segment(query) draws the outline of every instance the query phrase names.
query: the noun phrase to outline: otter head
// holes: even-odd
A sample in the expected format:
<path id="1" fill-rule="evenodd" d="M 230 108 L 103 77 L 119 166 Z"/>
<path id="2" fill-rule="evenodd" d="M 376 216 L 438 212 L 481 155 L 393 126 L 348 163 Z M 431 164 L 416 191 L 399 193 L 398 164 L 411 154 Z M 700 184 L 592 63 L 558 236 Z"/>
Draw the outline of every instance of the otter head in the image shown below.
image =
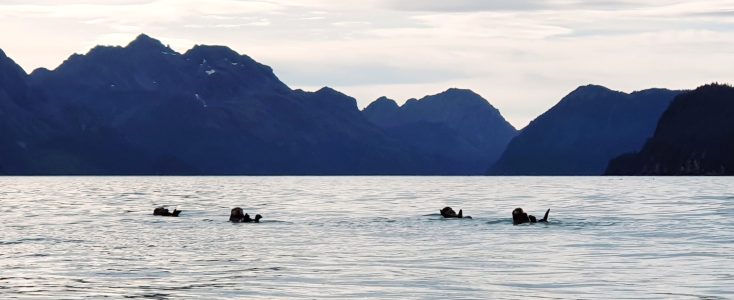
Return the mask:
<path id="1" fill-rule="evenodd" d="M 440 210 L 440 214 L 445 218 L 456 218 L 457 216 L 456 212 L 450 207 L 444 207 L 444 208 Z"/>
<path id="2" fill-rule="evenodd" d="M 528 215 L 524 212 L 522 208 L 517 208 L 512 211 L 513 223 L 515 225 L 530 222 Z"/>
<path id="3" fill-rule="evenodd" d="M 262 220 L 262 216 L 259 214 L 258 213 L 255 217 L 254 222 L 259 223 L 260 221 L 261 218 Z"/>
<path id="4" fill-rule="evenodd" d="M 236 207 L 231 210 L 230 221 L 235 222 L 241 222 L 244 218 L 243 210 L 240 207 Z"/>
<path id="5" fill-rule="evenodd" d="M 164 216 L 162 215 L 170 214 L 170 213 L 167 208 L 162 207 L 158 207 L 154 209 L 154 215 L 159 215 Z"/>

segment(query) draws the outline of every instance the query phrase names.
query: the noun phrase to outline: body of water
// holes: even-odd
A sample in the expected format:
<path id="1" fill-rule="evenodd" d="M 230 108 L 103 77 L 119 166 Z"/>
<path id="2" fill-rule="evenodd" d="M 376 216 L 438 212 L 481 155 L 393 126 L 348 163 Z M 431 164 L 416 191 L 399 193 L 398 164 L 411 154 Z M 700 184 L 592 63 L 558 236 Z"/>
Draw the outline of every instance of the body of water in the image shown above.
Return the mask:
<path id="1" fill-rule="evenodd" d="M 346 298 L 399 299 L 643 298 L 722 299 L 734 297 L 734 178 L 688 177 L 221 177 L 0 177 L 0 298 L 97 299 L 103 298 L 204 299 L 233 298 L 266 299 L 342 299 Z M 550 223 L 512 226 L 511 211 L 518 206 L 539 217 L 550 207 Z M 261 224 L 234 224 L 227 222 L 230 209 L 236 206 L 265 216 Z M 451 206 L 474 219 L 444 220 L 437 213 L 443 206 Z M 184 210 L 179 218 L 152 216 L 152 210 L 161 204 Z"/>

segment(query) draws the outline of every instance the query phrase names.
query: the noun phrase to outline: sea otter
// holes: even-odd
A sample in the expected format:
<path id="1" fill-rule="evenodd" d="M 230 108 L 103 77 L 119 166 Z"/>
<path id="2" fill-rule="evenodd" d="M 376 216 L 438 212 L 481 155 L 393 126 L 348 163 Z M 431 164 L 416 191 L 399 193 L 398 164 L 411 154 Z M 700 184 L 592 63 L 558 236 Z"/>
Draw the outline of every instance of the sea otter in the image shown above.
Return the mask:
<path id="1" fill-rule="evenodd" d="M 178 217 L 179 215 L 182 211 L 181 210 L 173 209 L 175 210 L 171 213 L 167 208 L 163 207 L 158 207 L 154 209 L 153 215 L 160 216 L 165 216 Z"/>
<path id="2" fill-rule="evenodd" d="M 450 207 L 445 207 L 439 211 L 442 217 L 447 218 L 466 218 L 470 219 L 473 217 L 469 216 L 464 217 L 463 214 L 463 210 L 462 212 L 461 208 L 458 214 Z"/>
<path id="3" fill-rule="evenodd" d="M 516 225 L 526 223 L 533 223 L 542 222 L 547 223 L 548 221 L 548 217 L 550 209 L 548 209 L 545 213 L 544 218 L 540 220 L 537 220 L 535 216 L 526 214 L 522 208 L 517 208 L 512 211 L 513 223 L 513 225 Z"/>
<path id="4" fill-rule="evenodd" d="M 245 217 L 243 211 L 240 207 L 236 207 L 232 209 L 231 212 L 229 220 L 231 222 L 238 223 L 243 221 Z"/>
<path id="5" fill-rule="evenodd" d="M 252 222 L 259 223 L 259 221 L 262 217 L 261 215 L 257 214 L 253 220 L 247 213 L 243 213 L 243 211 L 240 207 L 236 207 L 231 210 L 229 221 L 235 223 L 239 223 L 241 222 L 248 223 Z"/>

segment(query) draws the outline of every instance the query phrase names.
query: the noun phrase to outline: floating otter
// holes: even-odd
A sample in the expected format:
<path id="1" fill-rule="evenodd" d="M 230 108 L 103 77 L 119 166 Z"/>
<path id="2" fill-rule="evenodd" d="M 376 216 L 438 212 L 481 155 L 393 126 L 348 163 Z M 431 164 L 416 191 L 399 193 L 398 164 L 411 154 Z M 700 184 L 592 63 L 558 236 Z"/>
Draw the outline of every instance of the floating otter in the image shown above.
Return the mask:
<path id="1" fill-rule="evenodd" d="M 240 207 L 236 207 L 231 210 L 229 221 L 235 223 L 239 223 L 241 222 L 248 223 L 252 222 L 259 223 L 259 221 L 262 217 L 261 215 L 257 214 L 253 220 L 247 213 L 243 213 L 243 211 Z"/>
<path id="2" fill-rule="evenodd" d="M 548 217 L 550 209 L 548 209 L 545 213 L 544 218 L 540 220 L 537 220 L 535 216 L 526 214 L 522 208 L 517 208 L 512 211 L 513 223 L 513 225 L 516 225 L 526 223 L 535 223 L 540 222 L 547 223 L 548 221 Z"/>
<path id="3" fill-rule="evenodd" d="M 236 207 L 232 209 L 231 212 L 229 220 L 231 222 L 238 223 L 243 221 L 244 219 L 244 215 L 243 211 L 240 207 Z"/>
<path id="4" fill-rule="evenodd" d="M 158 207 L 154 209 L 153 215 L 160 216 L 165 216 L 178 217 L 179 215 L 182 211 L 181 210 L 173 209 L 175 210 L 171 213 L 167 208 L 163 207 Z"/>
<path id="5" fill-rule="evenodd" d="M 445 207 L 439 211 L 442 217 L 447 218 L 466 218 L 470 219 L 473 217 L 469 216 L 464 217 L 463 214 L 463 210 L 462 212 L 461 208 L 458 214 L 450 207 Z"/>

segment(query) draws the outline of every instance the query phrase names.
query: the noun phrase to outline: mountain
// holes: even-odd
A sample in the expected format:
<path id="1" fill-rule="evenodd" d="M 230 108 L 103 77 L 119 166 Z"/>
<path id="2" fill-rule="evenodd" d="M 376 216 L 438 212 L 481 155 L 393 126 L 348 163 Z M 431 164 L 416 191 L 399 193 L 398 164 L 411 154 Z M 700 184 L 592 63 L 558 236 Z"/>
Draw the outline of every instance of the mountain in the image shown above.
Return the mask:
<path id="1" fill-rule="evenodd" d="M 325 88 L 313 93 L 290 89 L 276 77 L 272 69 L 226 47 L 198 45 L 182 54 L 146 35 L 141 35 L 125 47 L 97 46 L 84 55 L 74 54 L 55 70 L 37 69 L 26 78 L 30 99 L 26 110 L 48 127 L 47 137 L 28 145 L 26 156 L 34 158 L 23 169 L 9 172 L 23 174 L 289 174 L 337 175 L 348 174 L 429 174 L 439 166 L 433 158 L 423 154 L 393 138 L 369 122 L 360 112 L 354 99 L 329 88 Z"/>
<path id="2" fill-rule="evenodd" d="M 533 121 L 512 140 L 499 160 L 487 172 L 491 175 L 599 175 L 603 173 L 610 159 L 624 153 L 639 150 L 647 138 L 651 136 L 661 115 L 678 92 L 661 89 L 650 89 L 629 94 L 611 90 L 601 86 L 587 85 L 578 88 L 565 97 L 556 105 Z"/>
<path id="3" fill-rule="evenodd" d="M 20 132 L 22 126 L 18 126 L 18 120 L 15 119 L 18 114 L 19 109 L 17 101 L 22 101 L 27 92 L 26 74 L 11 59 L 6 56 L 4 52 L 0 51 L 0 133 L 0 154 L 0 175 L 11 171 L 14 166 L 10 166 L 16 161 L 21 160 L 23 155 Z"/>
<path id="4" fill-rule="evenodd" d="M 0 159 L 0 174 L 11 174 L 16 173 L 24 169 L 32 158 L 28 152 L 28 145 L 46 137 L 44 132 L 48 130 L 41 121 L 34 116 L 27 108 L 32 104 L 28 82 L 28 75 L 11 59 L 0 49 Z"/>
<path id="5" fill-rule="evenodd" d="M 611 175 L 734 175 L 734 88 L 726 85 L 712 84 L 678 95 L 661 117 L 654 134 L 640 151 L 619 156 L 610 162 L 606 174 Z"/>
<path id="6" fill-rule="evenodd" d="M 472 91 L 454 88 L 438 94 L 424 97 L 419 100 L 412 99 L 400 106 L 393 100 L 383 97 L 376 100 L 362 111 L 369 121 L 381 128 L 391 136 L 420 151 L 434 157 L 439 161 L 446 162 L 440 174 L 483 174 L 487 166 L 495 161 L 505 148 L 508 142 L 516 135 L 516 131 L 488 101 Z"/>

